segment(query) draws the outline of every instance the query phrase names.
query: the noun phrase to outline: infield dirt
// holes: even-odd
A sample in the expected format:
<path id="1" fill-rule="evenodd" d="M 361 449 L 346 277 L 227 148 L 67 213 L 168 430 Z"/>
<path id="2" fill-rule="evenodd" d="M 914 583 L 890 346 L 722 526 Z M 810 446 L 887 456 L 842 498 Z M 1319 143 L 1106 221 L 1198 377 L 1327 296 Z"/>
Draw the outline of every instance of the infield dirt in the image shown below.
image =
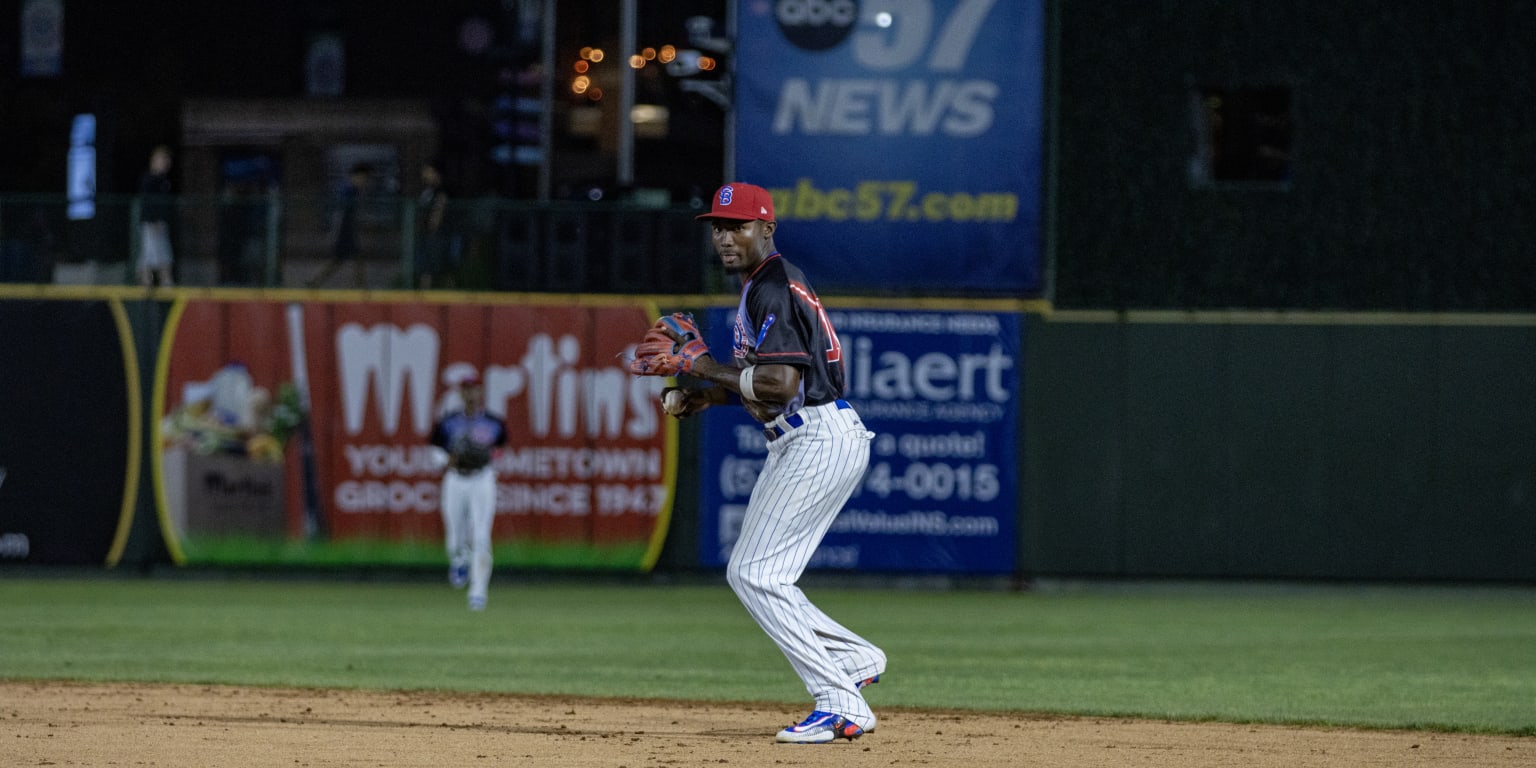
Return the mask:
<path id="1" fill-rule="evenodd" d="M 0 764 L 11 766 L 153 766 L 157 768 L 359 766 L 398 768 L 409 766 L 588 766 L 610 768 L 705 765 L 764 766 L 924 766 L 932 768 L 1135 766 L 1147 768 L 1280 768 L 1390 766 L 1522 767 L 1536 765 L 1536 738 L 1422 732 L 1333 729 L 881 709 L 878 730 L 855 741 L 813 746 L 775 745 L 773 733 L 806 713 L 786 705 L 592 699 L 447 693 L 291 689 L 221 686 L 0 681 Z"/>

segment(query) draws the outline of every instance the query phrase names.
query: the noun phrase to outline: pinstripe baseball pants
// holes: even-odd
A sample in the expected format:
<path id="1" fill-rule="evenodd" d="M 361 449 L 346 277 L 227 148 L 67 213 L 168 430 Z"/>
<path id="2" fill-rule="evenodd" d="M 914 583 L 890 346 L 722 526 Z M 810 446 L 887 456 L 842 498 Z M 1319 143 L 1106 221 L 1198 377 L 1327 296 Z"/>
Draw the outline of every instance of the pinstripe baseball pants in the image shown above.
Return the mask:
<path id="1" fill-rule="evenodd" d="M 801 409 L 801 423 L 768 443 L 768 456 L 752 493 L 727 568 L 727 581 L 746 609 L 782 651 L 816 701 L 816 709 L 841 714 L 869 731 L 877 721 L 856 683 L 885 671 L 885 652 L 820 611 L 796 585 L 819 543 L 857 486 L 869 464 L 872 434 L 852 408 L 828 404 Z"/>

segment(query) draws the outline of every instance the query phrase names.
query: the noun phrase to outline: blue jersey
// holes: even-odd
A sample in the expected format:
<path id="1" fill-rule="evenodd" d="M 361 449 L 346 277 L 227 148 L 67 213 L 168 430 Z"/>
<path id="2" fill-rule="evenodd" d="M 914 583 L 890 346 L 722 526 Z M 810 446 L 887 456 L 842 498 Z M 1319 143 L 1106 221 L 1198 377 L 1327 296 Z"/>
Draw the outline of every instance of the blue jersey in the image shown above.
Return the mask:
<path id="1" fill-rule="evenodd" d="M 459 410 L 444 417 L 434 425 L 430 438 L 430 443 L 451 453 L 457 452 L 458 448 L 468 441 L 487 449 L 506 445 L 507 435 L 505 424 L 500 418 L 483 411 L 470 416 Z"/>

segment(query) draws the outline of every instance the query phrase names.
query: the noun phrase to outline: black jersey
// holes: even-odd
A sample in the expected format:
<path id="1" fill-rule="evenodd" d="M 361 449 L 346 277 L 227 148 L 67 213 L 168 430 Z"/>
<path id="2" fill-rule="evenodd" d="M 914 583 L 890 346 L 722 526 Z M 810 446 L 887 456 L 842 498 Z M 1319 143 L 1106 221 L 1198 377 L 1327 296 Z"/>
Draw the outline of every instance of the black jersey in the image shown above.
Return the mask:
<path id="1" fill-rule="evenodd" d="M 845 384 L 845 372 L 840 341 L 819 299 L 801 271 L 774 252 L 755 268 L 743 286 L 733 333 L 733 358 L 737 366 L 774 363 L 791 365 L 801 370 L 801 383 L 798 395 L 785 406 L 784 413 L 792 413 L 807 405 L 821 405 L 842 398 Z"/>

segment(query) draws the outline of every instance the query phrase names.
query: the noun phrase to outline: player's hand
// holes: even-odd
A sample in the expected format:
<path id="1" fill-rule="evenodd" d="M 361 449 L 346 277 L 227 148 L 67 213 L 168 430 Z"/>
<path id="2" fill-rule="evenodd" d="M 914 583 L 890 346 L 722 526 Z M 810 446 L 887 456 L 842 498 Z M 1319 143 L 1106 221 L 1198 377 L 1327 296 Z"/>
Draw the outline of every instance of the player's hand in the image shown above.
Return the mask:
<path id="1" fill-rule="evenodd" d="M 709 408 L 713 404 L 705 391 L 671 386 L 664 388 L 661 396 L 663 409 L 668 415 L 678 419 L 687 418 Z"/>
<path id="2" fill-rule="evenodd" d="M 702 335 L 697 326 L 691 313 L 683 313 L 679 312 L 659 318 L 653 327 L 661 329 L 675 341 L 681 344 L 696 339 L 701 339 Z"/>

